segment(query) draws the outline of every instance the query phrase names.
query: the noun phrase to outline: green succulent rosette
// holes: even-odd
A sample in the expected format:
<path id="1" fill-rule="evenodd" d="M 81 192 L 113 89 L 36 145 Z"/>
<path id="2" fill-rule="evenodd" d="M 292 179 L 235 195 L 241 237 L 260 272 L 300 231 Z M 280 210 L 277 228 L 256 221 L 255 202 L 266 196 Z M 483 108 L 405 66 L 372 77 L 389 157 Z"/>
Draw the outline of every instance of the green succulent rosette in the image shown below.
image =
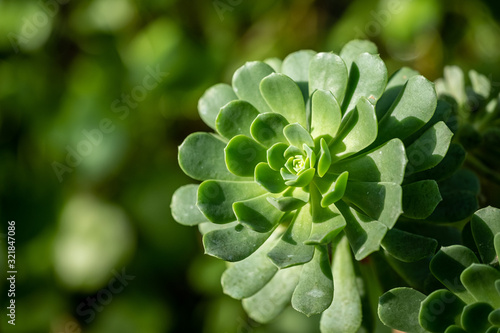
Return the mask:
<path id="1" fill-rule="evenodd" d="M 232 263 L 222 277 L 223 292 L 243 302 L 243 306 L 251 318 L 262 323 L 269 322 L 289 304 L 307 316 L 322 313 L 321 328 L 323 332 L 356 332 L 362 325 L 362 296 L 353 259 L 360 260 L 380 249 L 382 240 L 405 210 L 415 218 L 428 217 L 442 199 L 436 182 L 425 175 L 444 160 L 453 134 L 436 114 L 437 98 L 433 84 L 416 72 L 405 67 L 388 78 L 386 67 L 373 43 L 366 41 L 351 41 L 338 54 L 303 51 L 292 53 L 283 60 L 271 59 L 261 62 L 248 62 L 234 73 L 232 85 L 218 84 L 207 90 L 198 103 L 199 115 L 216 133 L 194 133 L 188 136 L 179 148 L 179 165 L 186 174 L 203 183 L 183 186 L 176 191 L 172 200 L 172 214 L 180 224 L 199 225 L 206 253 Z M 405 145 L 409 151 L 418 152 L 418 157 L 407 158 Z M 413 177 L 405 180 L 405 172 Z"/>
<path id="2" fill-rule="evenodd" d="M 470 223 L 470 229 L 466 228 L 464 238 L 468 238 L 467 231 L 471 231 L 471 237 L 474 241 L 469 248 L 462 245 L 454 245 L 441 248 L 429 264 L 432 274 L 447 288 L 435 290 L 427 296 L 416 290 L 409 288 L 396 288 L 384 294 L 379 301 L 379 317 L 387 326 L 409 333 L 496 333 L 500 331 L 500 272 L 497 258 L 500 254 L 500 209 L 491 206 L 479 210 L 474 214 Z"/>

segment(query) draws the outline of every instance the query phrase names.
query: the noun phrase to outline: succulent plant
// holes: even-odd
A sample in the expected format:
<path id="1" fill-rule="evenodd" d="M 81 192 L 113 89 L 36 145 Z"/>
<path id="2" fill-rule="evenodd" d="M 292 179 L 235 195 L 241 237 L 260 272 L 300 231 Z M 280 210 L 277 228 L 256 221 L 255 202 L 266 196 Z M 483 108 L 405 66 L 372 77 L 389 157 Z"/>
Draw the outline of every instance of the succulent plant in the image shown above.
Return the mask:
<path id="1" fill-rule="evenodd" d="M 500 96 L 497 88 L 489 78 L 473 70 L 468 71 L 468 81 L 464 75 L 463 70 L 456 66 L 447 66 L 444 70 L 444 77 L 436 81 L 436 90 L 440 98 L 449 102 L 453 107 L 453 116 L 449 124 L 457 134 L 455 140 L 463 145 L 468 152 L 467 161 L 469 166 L 495 183 L 500 185 L 500 172 L 497 167 L 500 162 Z"/>
<path id="2" fill-rule="evenodd" d="M 269 322 L 290 303 L 297 310 L 307 315 L 322 313 L 321 328 L 323 332 L 356 332 L 362 324 L 362 298 L 353 259 L 361 260 L 384 246 L 394 253 L 401 253 L 401 244 L 413 237 L 404 231 L 394 232 L 388 241 L 381 243 L 403 212 L 409 218 L 423 219 L 431 215 L 442 198 L 434 176 L 445 177 L 456 171 L 455 160 L 446 158 L 452 135 L 445 123 L 446 104 L 438 105 L 434 85 L 415 71 L 405 67 L 388 78 L 386 67 L 373 43 L 359 40 L 346 44 L 339 54 L 298 51 L 281 60 L 269 59 L 264 62 L 248 62 L 234 73 L 232 85 L 218 84 L 208 89 L 198 102 L 200 117 L 216 133 L 194 133 L 188 136 L 179 148 L 179 164 L 185 174 L 203 183 L 183 186 L 176 191 L 172 200 L 172 214 L 180 224 L 199 225 L 206 253 L 231 263 L 221 278 L 224 292 L 237 299 L 243 299 L 243 306 L 251 318 L 262 323 Z M 446 167 L 434 169 L 446 160 Z M 409 250 L 401 255 L 411 255 Z"/>
<path id="3" fill-rule="evenodd" d="M 447 289 L 441 289 L 434 291 L 427 296 L 416 290 L 409 288 L 396 288 L 384 294 L 379 300 L 379 317 L 388 326 L 409 333 L 431 332 L 436 333 L 491 333 L 500 331 L 500 272 L 498 262 L 498 256 L 500 252 L 500 209 L 491 207 L 478 210 L 473 216 L 470 223 L 470 229 L 476 246 L 470 246 L 474 249 L 461 245 L 454 245 L 446 247 L 442 247 L 430 262 L 430 269 L 433 274 Z"/>

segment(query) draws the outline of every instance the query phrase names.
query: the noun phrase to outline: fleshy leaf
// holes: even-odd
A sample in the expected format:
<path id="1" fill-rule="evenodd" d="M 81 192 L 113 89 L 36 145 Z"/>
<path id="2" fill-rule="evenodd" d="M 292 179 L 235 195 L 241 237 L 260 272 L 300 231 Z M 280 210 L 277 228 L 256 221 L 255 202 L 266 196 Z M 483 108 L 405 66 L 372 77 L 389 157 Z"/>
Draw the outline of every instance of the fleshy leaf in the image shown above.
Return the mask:
<path id="1" fill-rule="evenodd" d="M 360 97 L 356 106 L 357 108 L 353 110 L 349 122 L 354 123 L 347 128 L 353 127 L 349 130 L 340 130 L 336 139 L 330 144 L 331 148 L 331 154 L 344 158 L 360 151 L 367 147 L 376 139 L 378 128 L 374 107 L 365 97 Z"/>
<path id="2" fill-rule="evenodd" d="M 344 202 L 340 201 L 335 204 L 342 214 L 346 221 L 345 232 L 351 246 L 355 255 L 356 260 L 362 260 L 370 254 L 380 249 L 380 244 L 387 231 L 387 227 L 383 224 L 368 217 L 348 206 Z"/>
<path id="3" fill-rule="evenodd" d="M 268 104 L 272 111 L 282 114 L 287 119 L 289 123 L 298 123 L 304 127 L 307 127 L 305 106 L 301 91 L 295 82 L 290 78 L 285 75 L 274 73 L 263 79 L 260 85 L 260 88 L 262 95 Z"/>
<path id="4" fill-rule="evenodd" d="M 314 168 L 310 168 L 310 169 L 303 170 L 299 173 L 296 175 L 298 176 L 296 179 L 290 180 L 285 181 L 285 184 L 289 186 L 302 187 L 303 187 L 307 185 L 311 182 L 314 177 L 315 173 L 315 169 Z"/>
<path id="5" fill-rule="evenodd" d="M 323 197 L 321 201 L 321 207 L 327 207 L 343 198 L 346 190 L 347 182 L 350 174 L 346 171 L 340 174 L 336 180 L 332 185 L 330 189 Z"/>
<path id="6" fill-rule="evenodd" d="M 391 229 L 402 212 L 402 189 L 399 185 L 391 183 L 355 182 L 349 182 L 343 199 L 351 202 L 357 207 L 359 207 L 365 214 L 389 227 Z"/>
<path id="7" fill-rule="evenodd" d="M 273 233 L 260 248 L 247 258 L 232 265 L 223 273 L 221 281 L 224 293 L 236 299 L 241 299 L 249 297 L 256 293 L 266 285 L 278 270 L 276 266 L 267 258 L 267 253 L 274 245 L 276 240 L 275 233 Z"/>
<path id="8" fill-rule="evenodd" d="M 198 193 L 197 206 L 202 213 L 212 222 L 221 224 L 231 222 L 236 220 L 232 207 L 233 203 L 239 201 L 259 196 L 267 192 L 259 185 L 253 182 L 235 182 L 213 181 L 205 181 L 199 186 Z"/>
<path id="9" fill-rule="evenodd" d="M 408 79 L 419 74 L 418 72 L 408 67 L 404 67 L 394 73 L 389 79 L 387 85 L 383 94 L 377 102 L 376 107 L 377 118 L 380 119 L 383 117 L 390 108 L 394 101 L 400 93 L 406 83 Z"/>
<path id="10" fill-rule="evenodd" d="M 309 92 L 310 96 L 315 90 L 322 90 L 331 92 L 335 98 L 340 104 L 344 97 L 347 85 L 348 77 L 347 67 L 341 57 L 333 53 L 327 53 L 321 52 L 311 59 L 309 71 Z M 313 115 L 314 113 L 314 101 L 313 103 Z"/>
<path id="11" fill-rule="evenodd" d="M 447 327 L 454 324 L 461 313 L 465 303 L 448 290 L 437 290 L 429 295 L 421 304 L 421 308 L 419 318 L 420 325 L 425 329 L 431 332 L 440 333 L 445 331 Z"/>
<path id="12" fill-rule="evenodd" d="M 281 72 L 282 62 L 282 60 L 278 58 L 274 57 L 266 59 L 265 58 L 264 62 L 274 69 L 275 72 Z"/>
<path id="13" fill-rule="evenodd" d="M 344 45 L 340 53 L 340 56 L 344 62 L 348 71 L 350 71 L 353 62 L 360 54 L 365 53 L 374 54 L 378 54 L 378 49 L 376 45 L 372 42 L 367 40 L 352 40 Z"/>
<path id="14" fill-rule="evenodd" d="M 311 187 L 311 200 L 312 226 L 311 233 L 305 244 L 316 245 L 323 244 L 327 244 L 333 240 L 344 228 L 346 224 L 345 220 L 334 204 L 328 207 L 322 207 L 320 204 L 321 194 L 316 187 Z"/>
<path id="15" fill-rule="evenodd" d="M 309 68 L 311 60 L 316 54 L 316 52 L 312 50 L 302 50 L 289 54 L 283 61 L 282 70 L 281 72 L 289 77 L 295 81 L 299 87 L 302 93 L 303 97 L 306 102 L 309 96 Z"/>
<path id="16" fill-rule="evenodd" d="M 249 317 L 258 322 L 264 324 L 269 322 L 281 313 L 286 306 L 288 306 L 294 290 L 299 280 L 302 266 L 297 266 L 279 270 L 278 271 L 265 287 L 252 296 L 242 301 L 243 307 L 249 316 Z"/>
<path id="17" fill-rule="evenodd" d="M 390 109 L 379 122 L 379 135 L 376 141 L 375 145 L 386 141 L 392 138 L 399 138 L 403 140 L 422 127 L 431 119 L 435 111 L 437 103 L 437 98 L 433 83 L 429 81 L 420 74 L 409 79 L 404 88 L 392 105 Z"/>
<path id="18" fill-rule="evenodd" d="M 384 91 L 387 81 L 387 69 L 383 61 L 380 56 L 367 53 L 362 53 L 355 59 L 350 71 L 348 84 L 345 97 L 342 103 L 342 109 L 345 113 L 349 112 L 357 106 L 360 99 L 365 98 L 373 104 L 378 100 Z"/>
<path id="19" fill-rule="evenodd" d="M 395 258 L 404 262 L 414 262 L 423 259 L 432 255 L 435 253 L 437 246 L 437 240 L 407 232 L 394 228 L 393 229 L 388 230 L 381 244 L 386 251 Z"/>
<path id="20" fill-rule="evenodd" d="M 330 151 L 328 146 L 324 138 L 320 138 L 320 153 L 318 163 L 318 176 L 323 177 L 329 169 L 331 165 L 331 160 L 332 162 Z"/>
<path id="21" fill-rule="evenodd" d="M 403 216 L 415 219 L 424 219 L 431 215 L 439 203 L 442 199 L 438 185 L 434 180 L 424 180 L 403 186 Z"/>
<path id="22" fill-rule="evenodd" d="M 393 289 L 382 295 L 379 300 L 378 310 L 378 314 L 382 322 L 386 325 L 390 327 L 401 331 L 415 333 L 427 333 L 419 324 L 418 319 L 421 303 L 426 297 L 425 295 L 413 289 L 401 287 Z"/>
<path id="23" fill-rule="evenodd" d="M 490 313 L 494 310 L 492 306 L 488 303 L 478 302 L 479 303 L 470 304 L 465 307 L 462 314 L 461 319 L 461 323 L 463 328 L 469 333 L 484 333 L 491 325 L 488 321 L 488 317 Z"/>
<path id="24" fill-rule="evenodd" d="M 312 259 L 314 251 L 314 246 L 302 244 L 309 237 L 311 230 L 311 217 L 309 204 L 307 204 L 298 211 L 287 230 L 283 235 L 277 244 L 268 254 L 268 256 L 277 267 L 281 269 L 296 265 L 302 264 L 308 262 Z"/>
<path id="25" fill-rule="evenodd" d="M 277 143 L 283 143 L 287 144 L 288 142 L 283 134 L 283 130 L 288 123 L 288 121 L 281 115 L 278 113 L 273 112 L 261 114 L 255 119 L 251 126 L 251 133 L 253 138 L 264 146 L 269 147 Z"/>
<path id="26" fill-rule="evenodd" d="M 223 136 L 229 139 L 240 134 L 242 134 L 250 137 L 250 127 L 255 118 L 259 115 L 259 113 L 252 104 L 241 100 L 238 100 L 227 103 L 220 111 L 216 121 L 216 127 L 218 132 Z"/>
<path id="27" fill-rule="evenodd" d="M 238 221 L 244 225 L 258 232 L 267 232 L 274 229 L 277 226 L 284 214 L 283 212 L 275 208 L 267 199 L 273 196 L 270 194 L 266 194 L 261 196 L 243 201 L 235 202 L 233 205 L 233 209 Z"/>
<path id="28" fill-rule="evenodd" d="M 287 187 L 279 171 L 276 171 L 270 168 L 270 167 L 267 163 L 261 162 L 256 166 L 255 171 L 255 181 L 263 187 L 268 191 L 272 193 L 279 193 L 284 191 Z"/>
<path id="29" fill-rule="evenodd" d="M 471 265 L 479 262 L 475 255 L 471 250 L 464 246 L 458 245 L 453 245 L 441 248 L 431 260 L 429 267 L 433 275 L 451 291 L 468 304 L 474 302 L 475 298 L 466 290 L 460 279 L 462 272 Z"/>
<path id="30" fill-rule="evenodd" d="M 255 168 L 260 162 L 264 162 L 267 160 L 266 149 L 261 145 L 252 139 L 244 135 L 238 135 L 231 139 L 224 150 L 227 169 L 233 174 L 244 177 L 250 177 L 254 175 Z"/>
<path id="31" fill-rule="evenodd" d="M 271 234 L 271 232 L 264 233 L 260 233 L 247 228 L 240 224 L 210 231 L 203 236 L 203 243 L 206 254 L 231 262 L 236 262 L 245 259 L 257 250 L 266 240 Z"/>
<path id="32" fill-rule="evenodd" d="M 197 198 L 197 194 L 199 185 L 191 184 L 180 187 L 176 190 L 172 198 L 171 206 L 172 216 L 178 223 L 189 226 L 196 225 L 204 222 L 208 222 L 207 218 L 202 214 L 196 205 Z"/>
<path id="33" fill-rule="evenodd" d="M 500 296 L 496 290 L 495 283 L 496 280 L 500 279 L 500 272 L 490 266 L 482 264 L 473 264 L 465 269 L 461 276 L 461 280 L 466 289 L 477 299 L 489 303 L 495 308 L 500 308 Z"/>
<path id="34" fill-rule="evenodd" d="M 267 160 L 269 165 L 273 170 L 278 171 L 282 168 L 286 161 L 284 154 L 288 147 L 289 146 L 285 143 L 277 143 L 267 150 Z"/>
<path id="35" fill-rule="evenodd" d="M 293 123 L 288 125 L 284 128 L 283 132 L 285 136 L 291 145 L 298 147 L 302 147 L 303 143 L 310 147 L 314 147 L 314 142 L 310 134 L 305 128 L 300 125 L 296 123 Z"/>
<path id="36" fill-rule="evenodd" d="M 453 134 L 443 121 L 437 123 L 432 127 L 428 129 L 425 133 L 407 148 L 408 163 L 406 171 L 406 175 L 410 175 L 417 172 L 429 169 L 437 165 L 445 156 L 448 150 Z"/>
<path id="37" fill-rule="evenodd" d="M 292 307 L 298 311 L 303 313 L 308 316 L 322 312 L 330 306 L 333 296 L 333 279 L 329 261 L 328 252 L 325 246 L 316 246 L 313 259 L 303 266 L 299 282 L 292 296 Z"/>
<path id="38" fill-rule="evenodd" d="M 494 261 L 497 255 L 495 250 L 494 241 L 494 236 L 500 232 L 500 209 L 492 207 L 487 207 L 476 211 L 472 217 L 471 224 L 473 235 L 482 259 L 484 263 L 490 263 Z"/>
<path id="39" fill-rule="evenodd" d="M 490 313 L 488 317 L 488 319 L 490 323 L 496 326 L 500 326 L 500 309 L 496 309 Z"/>
<path id="40" fill-rule="evenodd" d="M 216 119 L 219 113 L 220 109 L 228 103 L 238 98 L 230 85 L 220 83 L 213 86 L 205 91 L 203 95 L 199 100 L 198 105 L 198 109 L 201 119 L 210 127 L 215 130 L 216 128 Z"/>
<path id="41" fill-rule="evenodd" d="M 180 146 L 178 155 L 179 165 L 185 174 L 196 180 L 206 180 L 210 179 L 225 180 L 246 180 L 229 172 L 226 166 L 224 154 L 225 143 L 214 135 L 208 133 L 196 132 L 188 136 Z"/>
<path id="42" fill-rule="evenodd" d="M 262 62 L 253 61 L 255 62 L 248 62 L 244 65 L 235 71 L 232 80 L 232 84 L 234 91 L 241 100 L 249 101 L 260 113 L 271 112 L 271 110 L 261 94 L 259 88 L 261 80 L 265 77 L 275 72 L 270 66 Z"/>
<path id="43" fill-rule="evenodd" d="M 405 166 L 407 161 L 403 143 L 398 139 L 393 139 L 374 150 L 355 157 L 342 160 L 332 165 L 329 172 L 339 174 L 345 171 L 349 171 L 349 179 L 364 182 L 390 182 L 401 185 L 404 175 Z"/>
<path id="44" fill-rule="evenodd" d="M 323 90 L 316 90 L 312 96 L 311 130 L 312 137 L 327 136 L 329 141 L 335 137 L 340 126 L 342 116 L 340 107 L 336 99 L 331 92 Z"/>
<path id="45" fill-rule="evenodd" d="M 324 311 L 321 318 L 320 327 L 322 332 L 335 333 L 356 333 L 361 325 L 362 313 L 361 299 L 356 284 L 356 277 L 351 256 L 351 252 L 346 238 L 344 237 L 339 243 L 335 251 L 332 268 L 333 278 L 335 284 L 334 291 L 334 298 L 332 303 L 329 308 Z"/>

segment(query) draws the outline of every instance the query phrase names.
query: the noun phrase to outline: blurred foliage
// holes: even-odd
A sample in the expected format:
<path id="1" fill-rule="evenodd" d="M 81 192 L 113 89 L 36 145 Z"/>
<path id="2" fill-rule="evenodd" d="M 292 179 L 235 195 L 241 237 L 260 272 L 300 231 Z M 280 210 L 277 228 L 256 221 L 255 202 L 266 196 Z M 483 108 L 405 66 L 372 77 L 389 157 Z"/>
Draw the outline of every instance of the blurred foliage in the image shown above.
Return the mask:
<path id="1" fill-rule="evenodd" d="M 177 147 L 188 133 L 207 129 L 197 115 L 196 104 L 205 89 L 217 82 L 229 82 L 234 71 L 246 61 L 286 55 L 301 48 L 337 52 L 350 39 L 364 37 L 376 42 L 391 73 L 403 65 L 414 67 L 431 80 L 441 77 L 444 65 L 457 64 L 466 71 L 473 69 L 488 76 L 494 87 L 500 86 L 500 9 L 497 1 L 421 0 L 260 1 L 94 0 L 1 0 L 0 6 L 0 219 L 4 235 L 8 220 L 16 220 L 17 310 L 16 332 L 124 332 L 314 332 L 318 321 L 287 310 L 271 326 L 260 326 L 248 320 L 237 301 L 222 295 L 219 280 L 225 263 L 203 255 L 197 230 L 180 226 L 172 221 L 169 206 L 173 190 L 190 181 L 177 167 Z M 136 277 L 97 312 L 92 320 L 77 309 L 89 297 L 99 297 L 113 278 L 113 273 L 123 270 Z M 0 263 L 5 275 L 5 238 L 1 238 Z M 2 275 L 0 290 L 2 307 L 7 303 L 5 280 Z M 0 324 L 1 331 L 12 331 L 4 317 Z"/>

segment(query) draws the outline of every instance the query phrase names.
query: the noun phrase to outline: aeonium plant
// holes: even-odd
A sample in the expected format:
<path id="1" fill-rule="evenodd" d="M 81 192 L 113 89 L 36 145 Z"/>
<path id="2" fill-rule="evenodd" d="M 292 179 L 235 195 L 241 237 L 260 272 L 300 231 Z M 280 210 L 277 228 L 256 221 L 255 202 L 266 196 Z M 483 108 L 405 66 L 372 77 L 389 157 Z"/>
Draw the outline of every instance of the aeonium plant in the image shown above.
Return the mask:
<path id="1" fill-rule="evenodd" d="M 418 175 L 435 166 L 443 159 L 450 143 L 451 133 L 445 124 L 434 117 L 437 99 L 433 84 L 413 71 L 404 68 L 388 79 L 387 70 L 374 44 L 367 41 L 351 41 L 338 54 L 303 51 L 292 53 L 283 60 L 271 59 L 264 62 L 248 62 L 234 73 L 232 85 L 218 84 L 207 90 L 198 103 L 199 115 L 216 133 L 194 133 L 188 136 L 179 148 L 179 165 L 186 174 L 203 183 L 183 186 L 176 191 L 172 200 L 172 214 L 180 224 L 199 225 L 206 253 L 231 263 L 222 277 L 223 292 L 243 302 L 243 306 L 251 318 L 263 324 L 272 320 L 291 302 L 293 308 L 307 315 L 322 313 L 321 328 L 323 332 L 356 332 L 362 325 L 362 292 L 356 282 L 356 272 L 353 259 L 361 260 L 380 248 L 384 236 L 394 225 L 406 206 L 418 215 L 420 207 L 426 218 L 441 200 L 436 182 L 417 178 L 404 202 L 402 184 L 406 170 Z M 408 163 L 406 149 L 416 151 L 419 157 Z"/>
<path id="2" fill-rule="evenodd" d="M 396 288 L 389 291 L 380 298 L 379 305 L 379 311 L 380 319 L 388 326 L 409 333 L 497 333 L 500 329 L 500 271 L 498 265 L 498 257 L 500 253 L 500 209 L 491 206 L 479 210 L 473 215 L 469 227 L 464 231 L 470 230 L 474 241 L 470 247 L 459 245 L 453 245 L 441 248 L 429 263 L 432 274 L 447 288 L 435 290 L 427 296 L 416 290 L 409 288 Z"/>

